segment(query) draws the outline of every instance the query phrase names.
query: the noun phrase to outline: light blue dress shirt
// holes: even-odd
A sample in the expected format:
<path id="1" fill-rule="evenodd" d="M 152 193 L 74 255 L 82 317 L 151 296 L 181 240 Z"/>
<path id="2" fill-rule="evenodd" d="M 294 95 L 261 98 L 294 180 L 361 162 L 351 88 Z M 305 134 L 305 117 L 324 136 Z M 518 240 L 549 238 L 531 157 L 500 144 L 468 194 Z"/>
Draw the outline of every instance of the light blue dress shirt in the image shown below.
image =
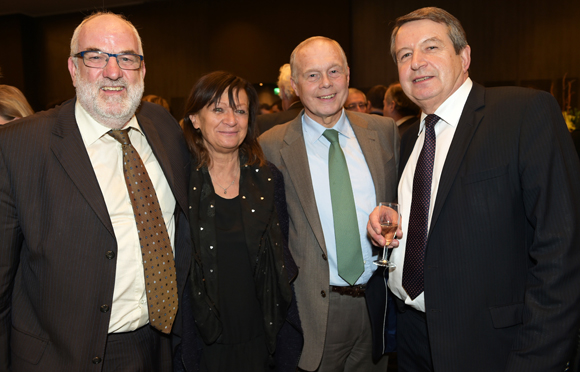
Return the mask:
<path id="1" fill-rule="evenodd" d="M 335 235 L 330 191 L 328 167 L 328 159 L 330 143 L 322 134 L 327 128 L 316 122 L 305 114 L 302 118 L 302 126 L 316 203 L 323 231 L 327 252 L 330 274 L 330 285 L 339 286 L 349 286 L 347 282 L 338 275 Z M 354 132 L 343 110 L 341 117 L 332 129 L 336 130 L 340 133 L 339 138 L 340 145 L 345 156 L 353 190 L 365 270 L 355 284 L 366 284 L 376 268 L 373 262 L 371 241 L 367 237 L 366 227 L 369 215 L 376 205 L 376 197 L 374 185 L 368 166 Z"/>

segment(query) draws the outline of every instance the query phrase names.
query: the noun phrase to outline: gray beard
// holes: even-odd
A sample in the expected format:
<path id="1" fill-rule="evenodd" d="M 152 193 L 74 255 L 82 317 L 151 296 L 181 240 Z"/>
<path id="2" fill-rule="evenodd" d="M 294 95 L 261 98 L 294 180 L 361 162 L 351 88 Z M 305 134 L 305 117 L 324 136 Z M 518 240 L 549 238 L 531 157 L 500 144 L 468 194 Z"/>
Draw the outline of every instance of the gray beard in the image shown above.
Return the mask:
<path id="1" fill-rule="evenodd" d="M 100 78 L 96 84 L 90 83 L 85 80 L 80 76 L 79 69 L 77 69 L 75 74 L 76 80 L 76 92 L 77 98 L 82 107 L 88 112 L 91 117 L 104 126 L 114 129 L 120 129 L 124 127 L 133 116 L 140 104 L 144 89 L 144 82 L 141 78 L 138 83 L 131 87 L 123 77 L 116 80 L 112 80 L 105 78 Z M 100 85 L 109 85 L 107 86 L 121 85 L 126 88 L 127 93 L 126 97 L 114 97 L 104 98 L 99 95 Z"/>

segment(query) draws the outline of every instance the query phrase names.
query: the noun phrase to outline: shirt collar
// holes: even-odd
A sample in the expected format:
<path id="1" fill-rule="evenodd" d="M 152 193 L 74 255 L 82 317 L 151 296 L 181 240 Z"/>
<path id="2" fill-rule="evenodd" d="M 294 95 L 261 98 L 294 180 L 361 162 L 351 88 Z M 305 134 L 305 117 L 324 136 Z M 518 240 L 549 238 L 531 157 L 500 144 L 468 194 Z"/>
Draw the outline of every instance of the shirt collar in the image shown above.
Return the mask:
<path id="1" fill-rule="evenodd" d="M 341 134 L 348 138 L 354 137 L 354 133 L 347 117 L 343 107 L 341 115 L 336 124 L 332 128 L 328 128 L 318 123 L 311 118 L 305 113 L 302 118 L 303 129 L 304 133 L 305 141 L 313 143 L 319 140 L 322 136 L 325 130 L 330 129 L 336 130 Z M 324 140 L 328 143 L 328 140 Z"/>
<path id="2" fill-rule="evenodd" d="M 451 126 L 455 127 L 457 126 L 473 84 L 472 80 L 468 77 L 464 83 L 446 100 L 441 105 L 436 111 L 435 113 L 442 121 Z M 418 134 L 422 132 L 425 126 L 425 117 L 428 115 L 422 112 L 421 117 L 421 122 Z"/>
<path id="3" fill-rule="evenodd" d="M 94 143 L 109 132 L 111 128 L 105 126 L 96 121 L 81 105 L 77 98 L 75 106 L 75 116 L 85 147 L 88 147 Z M 130 127 L 135 129 L 143 135 L 135 115 L 133 115 L 128 124 L 123 128 L 125 129 Z"/>

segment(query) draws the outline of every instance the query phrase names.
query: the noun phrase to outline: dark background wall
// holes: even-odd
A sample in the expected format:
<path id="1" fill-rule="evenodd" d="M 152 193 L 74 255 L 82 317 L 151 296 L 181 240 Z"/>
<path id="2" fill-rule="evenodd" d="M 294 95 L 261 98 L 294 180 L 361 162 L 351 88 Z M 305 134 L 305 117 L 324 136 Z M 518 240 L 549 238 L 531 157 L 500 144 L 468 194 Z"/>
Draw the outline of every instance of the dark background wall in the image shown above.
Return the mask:
<path id="1" fill-rule="evenodd" d="M 338 0 L 327 2 L 298 0 L 290 2 L 266 1 L 200 0 L 196 1 L 166 0 L 111 9 L 124 15 L 135 24 L 142 37 L 147 69 L 145 94 L 161 95 L 170 101 L 174 115 L 180 116 L 184 100 L 194 82 L 203 74 L 218 69 L 228 70 L 255 83 L 275 83 L 279 67 L 288 61 L 291 51 L 301 41 L 313 35 L 323 35 L 337 40 L 345 49 L 351 69 L 351 85 L 365 90 L 376 84 L 388 84 L 397 80 L 397 71 L 390 55 L 390 35 L 393 21 L 399 16 L 423 6 L 436 5 L 449 11 L 463 23 L 472 51 L 471 78 L 485 85 L 520 85 L 549 90 L 552 85 L 557 98 L 561 99 L 561 83 L 564 75 L 573 80 L 580 78 L 580 0 L 488 0 L 484 1 L 440 0 L 435 4 L 417 0 L 399 1 L 375 0 Z M 14 85 L 22 90 L 36 110 L 44 109 L 48 103 L 73 97 L 74 93 L 66 62 L 70 48 L 70 38 L 74 29 L 91 10 L 72 13 L 38 17 L 18 15 L 0 16 L 0 66 L 3 75 L 0 84 Z M 579 98 L 575 93 L 573 101 L 580 108 Z M 572 85 L 576 93 L 579 86 L 577 81 Z"/>

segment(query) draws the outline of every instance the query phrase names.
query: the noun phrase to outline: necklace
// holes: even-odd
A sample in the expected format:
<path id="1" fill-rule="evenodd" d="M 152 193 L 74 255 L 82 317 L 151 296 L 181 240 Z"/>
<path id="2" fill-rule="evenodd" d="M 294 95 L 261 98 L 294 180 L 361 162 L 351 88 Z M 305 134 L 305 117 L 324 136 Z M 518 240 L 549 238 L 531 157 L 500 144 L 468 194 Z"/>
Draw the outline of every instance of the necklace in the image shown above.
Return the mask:
<path id="1" fill-rule="evenodd" d="M 227 187 L 224 187 L 217 182 L 217 180 L 213 180 L 219 187 L 223 189 L 224 195 L 228 194 L 227 193 L 227 189 L 229 189 L 235 182 L 237 178 L 237 172 L 232 181 Z M 211 177 L 211 174 L 210 175 Z"/>

